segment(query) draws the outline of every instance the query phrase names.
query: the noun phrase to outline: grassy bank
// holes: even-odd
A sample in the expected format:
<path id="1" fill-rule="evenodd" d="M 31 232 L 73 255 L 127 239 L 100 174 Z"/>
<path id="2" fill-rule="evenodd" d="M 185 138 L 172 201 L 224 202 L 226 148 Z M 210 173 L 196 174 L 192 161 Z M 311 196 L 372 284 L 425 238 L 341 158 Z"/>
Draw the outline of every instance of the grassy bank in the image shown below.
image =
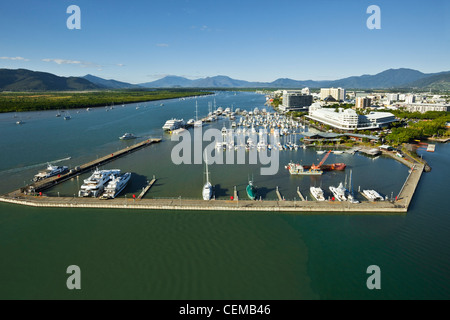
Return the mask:
<path id="1" fill-rule="evenodd" d="M 0 93 L 0 112 L 14 112 L 46 110 L 68 109 L 107 106 L 114 104 L 133 103 L 195 96 L 212 94 L 212 92 L 184 89 L 172 90 L 127 90 L 107 91 L 85 92 L 38 92 L 32 93 L 6 92 Z"/>

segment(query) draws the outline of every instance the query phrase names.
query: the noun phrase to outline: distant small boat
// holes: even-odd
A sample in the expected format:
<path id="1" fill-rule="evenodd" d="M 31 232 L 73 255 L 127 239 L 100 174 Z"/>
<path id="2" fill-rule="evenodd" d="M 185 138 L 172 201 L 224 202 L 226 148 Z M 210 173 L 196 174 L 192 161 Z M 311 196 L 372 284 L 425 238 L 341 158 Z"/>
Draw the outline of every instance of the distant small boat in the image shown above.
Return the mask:
<path id="1" fill-rule="evenodd" d="M 86 111 L 88 111 L 88 112 L 92 110 L 89 108 L 87 108 Z"/>
<path id="2" fill-rule="evenodd" d="M 130 133 L 126 133 L 120 137 L 118 138 L 121 140 L 129 140 L 138 138 L 134 135 L 135 134 Z"/>
<path id="3" fill-rule="evenodd" d="M 64 120 L 70 120 L 71 118 L 70 114 L 69 113 L 68 111 L 67 113 L 64 117 Z"/>
<path id="4" fill-rule="evenodd" d="M 21 120 L 17 121 L 16 122 L 17 125 L 21 125 L 25 123 Z"/>
<path id="5" fill-rule="evenodd" d="M 61 117 L 61 114 L 59 110 L 58 111 L 56 115 L 56 117 Z"/>

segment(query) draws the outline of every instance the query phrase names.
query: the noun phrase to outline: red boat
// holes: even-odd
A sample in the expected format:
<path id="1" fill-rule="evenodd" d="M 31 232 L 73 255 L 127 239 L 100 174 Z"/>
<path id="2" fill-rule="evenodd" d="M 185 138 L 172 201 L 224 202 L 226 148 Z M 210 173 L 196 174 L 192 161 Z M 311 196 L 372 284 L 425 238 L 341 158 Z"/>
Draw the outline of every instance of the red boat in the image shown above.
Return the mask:
<path id="1" fill-rule="evenodd" d="M 335 171 L 333 170 L 341 171 L 345 170 L 346 166 L 346 164 L 344 163 L 335 163 L 333 164 L 325 165 L 321 165 L 320 168 L 320 170 L 325 171 Z M 311 165 L 304 165 L 303 167 L 306 169 L 310 169 L 311 167 Z"/>

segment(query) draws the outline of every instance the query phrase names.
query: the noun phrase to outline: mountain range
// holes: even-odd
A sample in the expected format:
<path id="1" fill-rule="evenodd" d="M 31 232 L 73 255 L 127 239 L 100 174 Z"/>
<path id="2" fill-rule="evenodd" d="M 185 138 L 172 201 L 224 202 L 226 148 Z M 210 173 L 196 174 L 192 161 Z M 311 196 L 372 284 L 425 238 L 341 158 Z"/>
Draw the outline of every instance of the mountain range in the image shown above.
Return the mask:
<path id="1" fill-rule="evenodd" d="M 403 68 L 399 69 L 389 69 L 374 75 L 354 76 L 336 80 L 323 81 L 305 80 L 295 80 L 287 78 L 281 78 L 271 82 L 252 82 L 234 79 L 222 75 L 192 80 L 177 76 L 167 76 L 156 81 L 138 84 L 132 84 L 111 79 L 105 79 L 89 74 L 83 77 L 60 77 L 49 73 L 33 71 L 24 69 L 0 69 L 0 91 L 66 91 L 75 90 L 80 91 L 87 90 L 122 89 L 163 88 L 303 88 L 340 87 L 350 89 L 389 89 L 408 88 L 421 89 L 450 90 L 450 71 L 426 74 L 417 70 Z"/>
<path id="2" fill-rule="evenodd" d="M 438 88 L 442 90 L 450 89 L 450 72 L 445 72 L 426 74 L 416 70 L 410 69 L 402 68 L 400 69 L 389 69 L 374 75 L 353 76 L 337 80 L 322 81 L 306 80 L 295 80 L 287 78 L 281 78 L 271 82 L 251 82 L 233 79 L 226 76 L 220 76 L 210 77 L 194 80 L 190 80 L 182 77 L 170 76 L 151 82 L 140 84 L 141 86 L 149 88 L 177 87 L 212 88 L 301 88 L 308 87 L 312 88 L 329 87 L 355 88 L 360 89 L 405 88 Z"/>

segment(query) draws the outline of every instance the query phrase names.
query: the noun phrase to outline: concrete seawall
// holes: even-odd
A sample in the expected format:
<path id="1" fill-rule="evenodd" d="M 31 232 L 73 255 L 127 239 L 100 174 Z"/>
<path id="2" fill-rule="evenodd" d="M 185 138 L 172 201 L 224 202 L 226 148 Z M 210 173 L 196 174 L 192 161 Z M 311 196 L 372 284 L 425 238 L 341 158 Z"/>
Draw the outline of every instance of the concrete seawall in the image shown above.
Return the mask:
<path id="1" fill-rule="evenodd" d="M 251 211 L 274 212 L 344 212 L 362 213 L 364 212 L 381 213 L 405 213 L 408 209 L 398 202 L 394 203 L 385 201 L 377 202 L 365 202 L 357 204 L 352 204 L 348 202 L 331 202 L 303 201 L 259 201 L 241 200 L 237 201 L 229 200 L 213 200 L 209 201 L 185 199 L 149 199 L 139 200 L 125 199 L 101 200 L 94 198 L 52 197 L 47 197 L 25 196 L 22 195 L 17 197 L 11 196 L 7 196 L 0 197 L 0 201 L 8 203 L 36 207 L 61 208 L 92 208 L 115 209 L 135 209 L 158 210 L 177 210 L 200 211 Z"/>

